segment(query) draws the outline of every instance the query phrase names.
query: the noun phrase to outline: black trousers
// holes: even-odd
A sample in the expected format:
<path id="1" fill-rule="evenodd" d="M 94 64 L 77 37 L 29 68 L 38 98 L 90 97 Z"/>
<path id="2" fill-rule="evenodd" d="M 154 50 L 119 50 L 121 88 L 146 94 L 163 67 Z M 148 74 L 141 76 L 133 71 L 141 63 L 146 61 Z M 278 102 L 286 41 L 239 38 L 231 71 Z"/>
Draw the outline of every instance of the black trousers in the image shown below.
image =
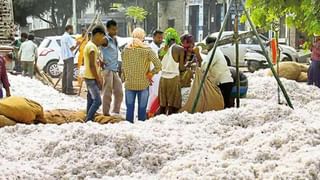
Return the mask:
<path id="1" fill-rule="evenodd" d="M 229 82 L 231 83 L 224 83 L 217 86 L 220 88 L 220 89 L 222 93 L 224 100 L 224 108 L 229 108 L 234 107 L 234 102 L 231 101 L 235 99 L 231 98 L 231 92 L 233 87 L 233 83 Z"/>

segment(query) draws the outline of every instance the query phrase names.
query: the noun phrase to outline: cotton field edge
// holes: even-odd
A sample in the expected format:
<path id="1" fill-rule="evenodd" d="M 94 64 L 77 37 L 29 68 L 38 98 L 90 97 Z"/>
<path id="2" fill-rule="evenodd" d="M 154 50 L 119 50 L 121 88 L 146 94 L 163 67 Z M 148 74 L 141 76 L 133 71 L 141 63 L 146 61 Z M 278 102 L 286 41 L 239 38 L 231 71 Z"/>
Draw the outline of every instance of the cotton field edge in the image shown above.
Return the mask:
<path id="1" fill-rule="evenodd" d="M 7 177 L 14 179 L 89 179 L 93 178 L 114 179 L 278 179 L 318 179 L 320 175 L 320 125 L 319 121 L 320 97 L 320 90 L 314 87 L 292 81 L 282 79 L 295 108 L 294 111 L 286 106 L 277 105 L 277 88 L 276 81 L 271 77 L 264 77 L 264 71 L 248 75 L 249 81 L 249 87 L 248 98 L 241 101 L 241 108 L 192 115 L 185 113 L 169 116 L 159 116 L 146 122 L 141 122 L 130 124 L 126 122 L 110 125 L 100 125 L 95 123 L 54 125 L 18 125 L 0 129 L 0 179 Z M 10 76 L 12 87 L 12 94 L 26 97 L 37 101 L 43 105 L 45 110 L 58 108 L 77 109 L 84 109 L 86 101 L 79 97 L 71 97 L 60 94 L 52 88 L 43 85 L 37 81 L 22 77 Z M 285 103 L 285 98 L 281 97 L 281 101 Z"/>

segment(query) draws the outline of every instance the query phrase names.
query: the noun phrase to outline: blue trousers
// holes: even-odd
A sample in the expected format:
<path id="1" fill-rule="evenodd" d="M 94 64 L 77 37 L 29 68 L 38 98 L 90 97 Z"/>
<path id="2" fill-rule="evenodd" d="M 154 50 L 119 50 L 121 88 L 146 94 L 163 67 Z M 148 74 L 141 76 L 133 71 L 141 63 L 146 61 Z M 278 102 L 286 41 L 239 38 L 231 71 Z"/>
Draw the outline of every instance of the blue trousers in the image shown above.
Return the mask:
<path id="1" fill-rule="evenodd" d="M 312 60 L 312 62 L 309 68 L 308 73 L 308 84 L 310 85 L 314 85 L 320 88 L 320 61 L 316 61 Z"/>
<path id="2" fill-rule="evenodd" d="M 134 122 L 134 118 L 135 102 L 137 96 L 138 98 L 138 119 L 142 121 L 145 121 L 147 118 L 146 110 L 148 102 L 149 94 L 149 88 L 139 91 L 129 90 L 127 90 L 125 92 L 126 105 L 127 109 L 126 116 L 126 120 L 132 123 Z"/>
<path id="3" fill-rule="evenodd" d="M 102 103 L 100 94 L 100 90 L 96 81 L 97 80 L 86 79 L 85 80 L 87 87 L 88 92 L 87 95 L 87 113 L 86 122 L 89 121 L 94 121 L 94 117 L 97 111 L 101 105 Z"/>

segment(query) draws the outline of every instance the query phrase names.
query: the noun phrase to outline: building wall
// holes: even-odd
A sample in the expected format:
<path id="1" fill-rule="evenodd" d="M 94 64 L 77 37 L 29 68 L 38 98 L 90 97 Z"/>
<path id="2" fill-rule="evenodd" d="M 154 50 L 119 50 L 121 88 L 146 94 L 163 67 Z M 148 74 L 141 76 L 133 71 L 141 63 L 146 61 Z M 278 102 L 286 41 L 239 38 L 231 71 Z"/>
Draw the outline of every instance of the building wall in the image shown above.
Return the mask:
<path id="1" fill-rule="evenodd" d="M 174 24 L 173 28 L 174 28 L 181 34 L 185 33 L 185 9 L 186 11 L 185 4 L 185 0 L 175 0 L 173 1 L 168 1 L 159 3 L 159 15 L 158 13 L 159 19 L 159 29 L 163 30 L 167 29 L 170 25 Z"/>

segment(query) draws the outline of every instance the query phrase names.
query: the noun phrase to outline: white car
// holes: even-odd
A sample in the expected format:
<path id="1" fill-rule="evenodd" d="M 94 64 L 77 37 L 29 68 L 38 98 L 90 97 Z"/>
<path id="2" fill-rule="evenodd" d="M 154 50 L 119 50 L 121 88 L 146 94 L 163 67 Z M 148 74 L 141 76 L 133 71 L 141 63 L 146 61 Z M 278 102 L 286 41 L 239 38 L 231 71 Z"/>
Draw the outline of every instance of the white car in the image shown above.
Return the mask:
<path id="1" fill-rule="evenodd" d="M 241 66 L 245 66 L 247 65 L 245 57 L 246 53 L 248 53 L 249 50 L 253 50 L 258 52 L 263 50 L 259 46 L 257 38 L 255 37 L 250 37 L 252 38 L 242 39 L 241 40 L 239 44 L 239 65 Z M 281 53 L 284 54 L 280 57 L 283 57 L 282 61 L 299 61 L 299 56 L 296 50 L 293 48 L 289 46 L 285 45 L 279 45 Z M 220 47 L 221 50 L 225 56 L 228 64 L 230 66 L 235 66 L 236 62 L 235 53 L 235 45 L 233 44 L 228 44 Z M 232 36 L 233 35 L 233 31 L 224 31 L 221 39 Z M 270 48 L 266 45 L 269 41 L 270 40 L 266 37 L 260 34 L 260 37 L 263 42 L 267 48 L 267 50 Z M 213 37 L 217 37 L 219 33 L 220 32 L 216 32 L 208 36 Z M 205 44 L 205 39 L 201 42 Z M 238 33 L 244 33 L 244 31 L 240 32 Z"/>
<path id="2" fill-rule="evenodd" d="M 58 66 L 58 62 L 63 64 L 63 62 L 60 57 L 61 47 L 61 36 L 49 36 L 44 38 L 44 39 L 41 43 L 38 49 L 38 55 L 37 66 L 38 66 L 40 70 L 42 70 L 47 73 L 52 77 L 55 78 L 59 77 L 62 71 L 61 70 Z M 77 53 L 75 58 L 74 59 L 75 76 L 76 78 L 78 72 L 77 63 Z"/>

